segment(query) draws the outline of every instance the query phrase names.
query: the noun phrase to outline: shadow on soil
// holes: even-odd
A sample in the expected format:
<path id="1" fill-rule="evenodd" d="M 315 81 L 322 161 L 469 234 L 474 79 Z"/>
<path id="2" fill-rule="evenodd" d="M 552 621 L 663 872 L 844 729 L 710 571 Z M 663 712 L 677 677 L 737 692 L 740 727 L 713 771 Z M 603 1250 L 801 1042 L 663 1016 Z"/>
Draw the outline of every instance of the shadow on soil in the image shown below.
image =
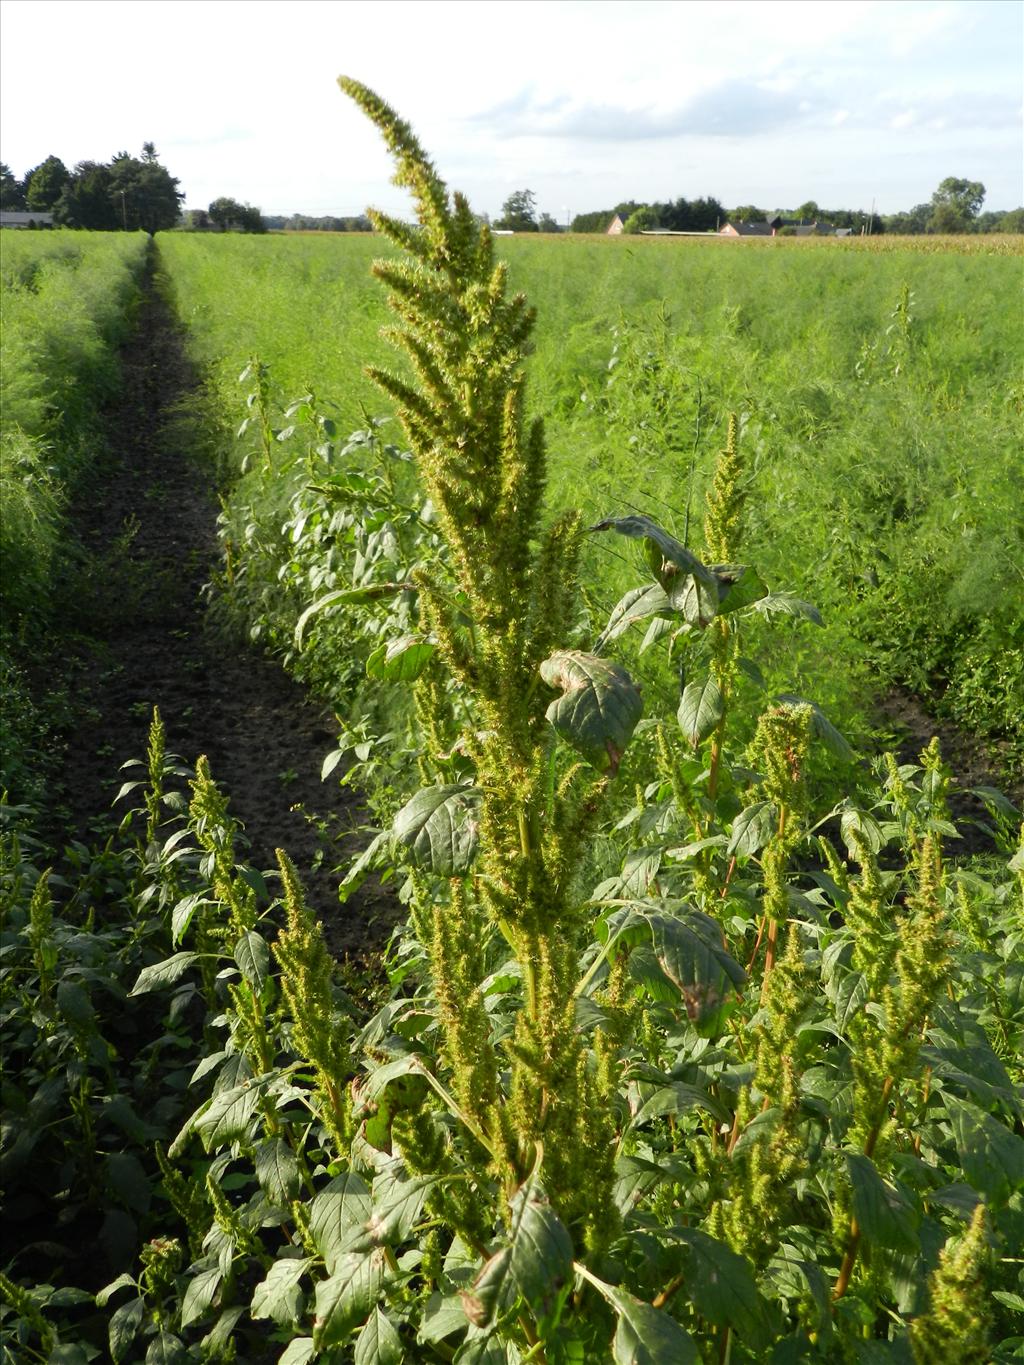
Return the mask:
<path id="1" fill-rule="evenodd" d="M 335 721 L 272 661 L 226 637 L 208 619 L 203 592 L 217 560 L 216 503 L 209 474 L 187 448 L 189 426 L 179 415 L 197 395 L 198 379 L 185 354 L 180 328 L 154 283 L 151 259 L 138 312 L 136 333 L 122 353 L 123 386 L 120 398 L 106 414 L 107 450 L 73 508 L 72 519 L 78 538 L 63 598 L 69 603 L 72 656 L 67 662 L 73 719 L 66 735 L 62 793 L 67 834 L 86 843 L 109 828 L 122 762 L 144 756 L 152 708 L 158 705 L 167 728 L 168 747 L 191 764 L 204 753 L 250 843 L 245 859 L 262 870 L 275 868 L 274 848 L 284 847 L 295 863 L 333 951 L 364 967 L 383 946 L 400 912 L 393 898 L 372 881 L 342 907 L 337 901 L 335 866 L 360 845 L 353 832 L 364 815 L 354 798 L 320 777 L 322 760 L 337 734 Z"/>

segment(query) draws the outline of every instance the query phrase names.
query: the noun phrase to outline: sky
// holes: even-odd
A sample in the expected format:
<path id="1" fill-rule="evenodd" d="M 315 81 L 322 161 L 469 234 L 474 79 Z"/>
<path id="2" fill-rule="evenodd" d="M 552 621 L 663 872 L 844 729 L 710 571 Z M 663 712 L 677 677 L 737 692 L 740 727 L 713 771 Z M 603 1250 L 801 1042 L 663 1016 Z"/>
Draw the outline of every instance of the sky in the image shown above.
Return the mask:
<path id="1" fill-rule="evenodd" d="M 715 196 L 727 207 L 794 208 L 811 198 L 824 207 L 895 212 L 926 201 L 947 175 L 984 182 L 987 210 L 1024 204 L 1024 7 L 1016 0 L 481 0 L 3 0 L 0 4 L 0 156 L 18 176 L 53 153 L 66 163 L 105 159 L 150 140 L 194 208 L 224 194 L 274 214 L 353 215 L 370 205 L 407 214 L 408 196 L 390 184 L 391 166 L 378 134 L 335 84 L 342 72 L 372 87 L 409 121 L 449 185 L 466 192 L 474 209 L 497 215 L 509 193 L 527 188 L 557 221 L 622 202 Z"/>

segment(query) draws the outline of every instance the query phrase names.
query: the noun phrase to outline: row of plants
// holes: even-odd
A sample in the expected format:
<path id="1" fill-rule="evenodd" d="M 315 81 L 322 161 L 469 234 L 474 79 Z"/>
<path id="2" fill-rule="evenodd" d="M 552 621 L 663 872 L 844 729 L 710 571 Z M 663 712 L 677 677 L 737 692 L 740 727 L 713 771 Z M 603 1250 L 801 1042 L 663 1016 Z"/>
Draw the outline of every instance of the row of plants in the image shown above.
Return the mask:
<path id="1" fill-rule="evenodd" d="M 101 410 L 118 385 L 117 347 L 129 336 L 148 240 L 143 234 L 119 236 L 62 232 L 41 234 L 7 231 L 3 235 L 3 277 L 1 297 L 4 321 L 0 371 L 4 397 L 0 439 L 0 554 L 4 567 L 3 616 L 0 628 L 0 747 L 4 754 L 5 783 L 18 790 L 29 781 L 39 755 L 31 753 L 40 724 L 25 668 L 47 638 L 57 566 L 65 539 L 65 508 L 77 482 L 102 447 Z"/>
<path id="2" fill-rule="evenodd" d="M 578 504 L 588 520 L 641 499 L 685 545 L 705 495 L 730 412 L 741 414 L 758 514 L 747 528 L 751 555 L 824 609 L 826 626 L 812 638 L 795 637 L 765 665 L 775 687 L 797 673 L 867 743 L 871 701 L 897 685 L 924 699 L 928 709 L 991 743 L 996 763 L 1012 774 L 1024 761 L 1021 707 L 1024 625 L 1018 605 L 1024 550 L 1024 519 L 1013 499 L 1022 395 L 1015 360 L 1021 346 L 1020 319 L 1003 305 L 1019 271 L 1016 258 L 904 250 L 864 251 L 833 242 L 805 251 L 803 242 L 750 251 L 716 242 L 500 240 L 512 281 L 543 305 L 533 348 L 531 412 L 544 413 L 551 445 L 550 494 L 554 508 Z M 226 428 L 237 418 L 237 376 L 256 349 L 280 392 L 295 396 L 311 389 L 339 400 L 331 415 L 345 432 L 379 409 L 358 362 L 381 363 L 382 305 L 363 282 L 370 257 L 391 247 L 378 239 L 211 241 L 169 237 L 161 250 L 197 359 L 211 367 L 211 403 Z M 629 566 L 597 542 L 583 551 L 588 589 L 609 609 L 628 585 Z M 263 490 L 242 483 L 237 504 L 260 511 Z"/>
<path id="3" fill-rule="evenodd" d="M 1017 810 L 985 789 L 992 854 L 968 867 L 948 863 L 950 781 L 935 743 L 913 764 L 858 762 L 819 704 L 771 687 L 761 657 L 822 628 L 816 607 L 745 556 L 754 441 L 732 420 L 693 520 L 704 525 L 701 557 L 645 512 L 545 513 L 545 432 L 526 409 L 523 370 L 533 319 L 463 198 L 449 195 L 405 123 L 361 85 L 342 83 L 382 131 L 418 207 L 419 229 L 374 215 L 403 254 L 374 267 L 389 292 L 406 369 L 373 374 L 398 407 L 409 449 L 386 443 L 373 422 L 345 443 L 311 392 L 277 425 L 267 371 L 255 361 L 245 374 L 252 516 L 226 512 L 223 599 L 347 704 L 348 730 L 325 769 L 344 760 L 372 797 L 380 830 L 343 879 L 340 900 L 374 866 L 393 880 L 410 913 L 387 958 L 388 991 L 369 1008 L 345 995 L 286 855 L 273 874 L 246 866 L 239 833 L 203 759 L 192 773 L 171 755 L 158 717 L 142 769 L 129 770 L 122 798 L 139 806 L 113 843 L 60 886 L 24 835 L 5 842 L 4 1017 L 7 1050 L 5 1174 L 34 1203 L 22 1219 L 77 1233 L 101 1216 L 110 1278 L 102 1287 L 43 1272 L 72 1262 L 69 1249 L 28 1242 L 1 1282 L 3 1342 L 15 1358 L 137 1360 L 567 1362 L 1011 1361 L 1024 1354 L 1024 1111 L 1024 858 Z M 599 624 L 584 553 L 591 543 L 616 545 L 635 578 Z M 356 717 L 370 687 L 399 700 Z M 828 802 L 830 770 L 853 795 Z"/>

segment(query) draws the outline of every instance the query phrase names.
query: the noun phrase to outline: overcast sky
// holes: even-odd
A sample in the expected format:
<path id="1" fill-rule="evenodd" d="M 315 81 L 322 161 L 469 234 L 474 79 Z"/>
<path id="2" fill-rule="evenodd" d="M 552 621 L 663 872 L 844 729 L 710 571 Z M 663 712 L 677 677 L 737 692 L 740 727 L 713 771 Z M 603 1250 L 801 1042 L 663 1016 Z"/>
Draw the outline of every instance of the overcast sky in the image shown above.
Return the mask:
<path id="1" fill-rule="evenodd" d="M 542 0 L 4 0 L 0 5 L 0 155 L 18 176 L 53 153 L 70 166 L 152 141 L 194 208 L 224 194 L 257 205 L 266 213 L 356 214 L 369 204 L 404 213 L 408 200 L 389 184 L 390 166 L 377 135 L 335 85 L 342 71 L 370 85 L 410 120 L 448 183 L 467 192 L 474 207 L 495 214 L 511 190 L 531 188 L 540 208 L 558 219 L 618 203 L 715 195 L 725 204 L 793 208 L 811 197 L 824 207 L 871 207 L 886 214 L 925 201 L 946 175 L 983 181 L 988 209 L 1022 204 L 1024 8 L 1015 0 Z"/>

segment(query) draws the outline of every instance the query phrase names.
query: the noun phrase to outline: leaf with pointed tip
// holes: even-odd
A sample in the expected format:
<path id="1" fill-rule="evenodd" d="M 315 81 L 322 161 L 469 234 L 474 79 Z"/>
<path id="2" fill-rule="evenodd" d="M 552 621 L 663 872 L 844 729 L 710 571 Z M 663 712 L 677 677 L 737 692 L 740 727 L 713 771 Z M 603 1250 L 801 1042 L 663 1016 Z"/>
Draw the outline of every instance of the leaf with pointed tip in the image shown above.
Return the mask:
<path id="1" fill-rule="evenodd" d="M 259 1144 L 254 1152 L 254 1169 L 258 1183 L 272 1203 L 281 1206 L 287 1206 L 291 1200 L 298 1197 L 301 1178 L 298 1160 L 291 1147 L 281 1137 L 271 1137 Z"/>
<path id="2" fill-rule="evenodd" d="M 519 1291 L 536 1319 L 555 1322 L 573 1282 L 573 1246 L 568 1232 L 535 1181 L 528 1181 L 512 1199 L 512 1235 L 510 1271 Z"/>
<path id="3" fill-rule="evenodd" d="M 344 602 L 351 605 L 357 604 L 383 597 L 391 597 L 415 587 L 411 582 L 387 582 L 333 590 L 304 610 L 296 623 L 294 639 L 296 649 L 301 648 L 304 633 L 310 620 L 327 608 Z"/>
<path id="4" fill-rule="evenodd" d="M 303 1309 L 304 1297 L 298 1283 L 306 1269 L 311 1263 L 309 1259 L 298 1257 L 281 1257 L 271 1265 L 263 1281 L 256 1285 L 252 1294 L 250 1313 L 254 1319 L 268 1318 L 285 1327 L 297 1324 Z"/>
<path id="5" fill-rule="evenodd" d="M 696 680 L 687 684 L 683 691 L 677 714 L 678 721 L 685 737 L 695 749 L 702 741 L 712 734 L 724 714 L 724 700 L 716 681 L 710 676 L 702 680 Z"/>
<path id="6" fill-rule="evenodd" d="M 316 1313 L 313 1338 L 316 1351 L 341 1344 L 354 1329 L 367 1318 L 384 1286 L 387 1273 L 386 1251 L 377 1249 L 367 1254 L 349 1251 L 340 1257 L 330 1277 L 316 1285 Z"/>
<path id="7" fill-rule="evenodd" d="M 367 676 L 374 679 L 393 682 L 414 682 L 422 673 L 437 646 L 433 642 L 419 634 L 407 634 L 375 648 L 367 658 L 365 667 Z"/>
<path id="8" fill-rule="evenodd" d="M 368 1241 L 370 1245 L 398 1244 L 406 1240 L 419 1217 L 428 1193 L 438 1182 L 440 1176 L 422 1176 L 404 1179 L 393 1165 L 384 1169 L 373 1181 L 372 1192 L 373 1208 L 366 1227 Z"/>
<path id="9" fill-rule="evenodd" d="M 745 857 L 754 855 L 769 842 L 777 830 L 779 813 L 773 803 L 762 800 L 742 809 L 734 820 L 729 843 L 726 850 L 728 856 Z"/>
<path id="10" fill-rule="evenodd" d="M 852 1188 L 852 1209 L 862 1233 L 867 1243 L 897 1251 L 914 1252 L 919 1249 L 919 1237 L 917 1231 L 919 1216 L 895 1188 L 883 1181 L 871 1159 L 861 1153 L 846 1153 L 846 1162 Z"/>
<path id="11" fill-rule="evenodd" d="M 663 588 L 657 583 L 642 585 L 632 589 L 624 595 L 612 610 L 607 625 L 595 645 L 594 652 L 600 654 L 609 643 L 623 634 L 634 622 L 652 617 L 664 618 L 673 616 L 671 605 Z"/>
<path id="12" fill-rule="evenodd" d="M 263 937 L 251 929 L 236 944 L 234 950 L 234 958 L 244 978 L 259 995 L 269 977 L 270 965 L 269 947 Z"/>
<path id="13" fill-rule="evenodd" d="M 618 1319 L 613 1344 L 614 1361 L 618 1365 L 696 1365 L 699 1358 L 692 1337 L 667 1313 L 635 1298 L 631 1294 L 588 1276 L 591 1281 L 617 1313 Z"/>
<path id="14" fill-rule="evenodd" d="M 404 1350 L 399 1334 L 389 1319 L 377 1305 L 361 1331 L 356 1343 L 353 1358 L 353 1365 L 400 1365 Z"/>
<path id="15" fill-rule="evenodd" d="M 770 592 L 752 605 L 767 618 L 777 615 L 787 615 L 791 617 L 806 619 L 820 627 L 824 625 L 818 609 L 812 604 L 791 593 L 785 592 Z"/>
<path id="16" fill-rule="evenodd" d="M 540 665 L 541 676 L 548 685 L 561 689 L 563 695 L 551 703 L 546 712 L 547 718 L 557 733 L 599 771 L 615 776 L 623 753 L 642 714 L 642 698 L 624 667 L 596 656 L 577 651 L 558 651 Z"/>
<path id="17" fill-rule="evenodd" d="M 477 851 L 479 829 L 476 814 L 477 788 L 460 785 L 444 785 L 421 789 L 396 815 L 392 831 L 398 843 L 409 849 L 416 864 L 441 876 L 451 877 L 466 873 Z"/>
<path id="18" fill-rule="evenodd" d="M 370 1189 L 361 1177 L 353 1172 L 347 1172 L 336 1177 L 314 1197 L 309 1208 L 311 1238 L 316 1249 L 324 1259 L 330 1274 L 342 1256 L 364 1241 L 366 1224 L 372 1214 L 372 1202 Z"/>
<path id="19" fill-rule="evenodd" d="M 724 1001 L 731 988 L 742 985 L 746 980 L 746 972 L 727 952 L 721 942 L 721 930 L 714 921 L 696 912 L 691 912 L 685 919 L 658 912 L 646 915 L 651 928 L 655 954 L 662 970 L 682 998 L 689 1017 L 698 1024 L 714 1021 L 719 1015 Z"/>
<path id="20" fill-rule="evenodd" d="M 720 597 L 719 584 L 713 572 L 685 547 L 650 518 L 642 515 L 631 515 L 626 517 L 608 519 L 588 528 L 593 532 L 611 529 L 627 537 L 643 539 L 647 561 L 655 578 L 667 595 L 670 606 L 691 624 L 706 626 L 718 612 Z"/>
<path id="21" fill-rule="evenodd" d="M 175 983 L 201 955 L 195 952 L 180 952 L 142 969 L 130 993 L 133 996 L 143 994 L 155 989 Z"/>
<path id="22" fill-rule="evenodd" d="M 713 565 L 711 571 L 718 583 L 720 599 L 718 610 L 719 614 L 730 614 L 743 609 L 764 599 L 768 594 L 767 586 L 753 567 L 740 565 Z"/>
<path id="23" fill-rule="evenodd" d="M 943 1102 L 950 1117 L 958 1154 L 966 1177 L 972 1186 L 994 1203 L 1000 1203 L 1013 1191 L 1024 1188 L 1024 1141 L 1007 1126 L 975 1105 L 962 1101 L 945 1091 Z"/>

